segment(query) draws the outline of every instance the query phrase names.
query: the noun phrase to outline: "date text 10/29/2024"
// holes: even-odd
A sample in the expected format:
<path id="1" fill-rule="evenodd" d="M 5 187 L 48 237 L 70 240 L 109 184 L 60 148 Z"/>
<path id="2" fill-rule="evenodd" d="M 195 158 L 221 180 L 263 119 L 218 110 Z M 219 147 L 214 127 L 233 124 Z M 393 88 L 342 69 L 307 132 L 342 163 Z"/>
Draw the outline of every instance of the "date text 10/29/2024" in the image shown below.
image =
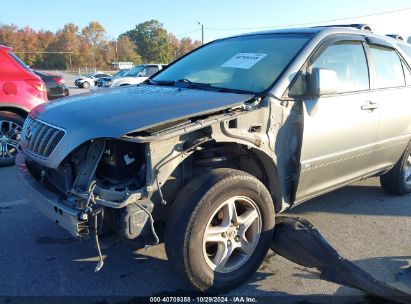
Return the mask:
<path id="1" fill-rule="evenodd" d="M 223 296 L 221 297 L 201 296 L 195 297 L 185 296 L 181 297 L 175 296 L 165 296 L 163 297 L 150 297 L 149 299 L 150 303 L 258 303 L 257 299 L 254 297 L 247 297 L 239 296 L 227 297 Z"/>

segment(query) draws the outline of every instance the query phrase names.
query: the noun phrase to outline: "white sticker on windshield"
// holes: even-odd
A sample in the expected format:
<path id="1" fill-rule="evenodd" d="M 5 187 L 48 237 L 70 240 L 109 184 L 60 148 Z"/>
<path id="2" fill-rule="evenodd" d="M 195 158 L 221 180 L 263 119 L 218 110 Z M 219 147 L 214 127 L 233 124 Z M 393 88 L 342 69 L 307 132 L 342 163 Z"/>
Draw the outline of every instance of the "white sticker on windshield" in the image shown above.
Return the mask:
<path id="1" fill-rule="evenodd" d="M 255 53 L 239 53 L 224 63 L 221 67 L 239 68 L 242 69 L 249 69 L 253 66 L 258 62 L 264 58 L 267 54 Z"/>

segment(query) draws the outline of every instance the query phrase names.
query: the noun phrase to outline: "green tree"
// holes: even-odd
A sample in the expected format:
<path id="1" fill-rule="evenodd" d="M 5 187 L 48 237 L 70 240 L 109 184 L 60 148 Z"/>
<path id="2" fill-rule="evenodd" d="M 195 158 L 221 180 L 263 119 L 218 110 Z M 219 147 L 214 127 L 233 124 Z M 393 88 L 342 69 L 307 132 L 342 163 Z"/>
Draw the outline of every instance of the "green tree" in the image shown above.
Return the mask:
<path id="1" fill-rule="evenodd" d="M 49 48 L 50 51 L 54 51 L 65 52 L 63 53 L 54 55 L 54 54 L 49 55 L 55 60 L 52 61 L 58 61 L 57 65 L 59 66 L 63 65 L 65 69 L 66 68 L 72 68 L 79 65 L 80 59 L 80 43 L 79 30 L 78 26 L 72 23 L 69 23 L 64 25 L 62 29 L 58 30 L 56 33 L 56 43 Z"/>
<path id="2" fill-rule="evenodd" d="M 168 41 L 172 48 L 173 52 L 173 59 L 175 59 L 179 57 L 180 42 L 176 36 L 172 33 L 169 33 L 168 37 Z"/>
<path id="3" fill-rule="evenodd" d="M 191 38 L 185 37 L 180 40 L 180 43 L 178 51 L 177 56 L 180 57 L 195 49 L 200 46 L 201 46 L 201 42 L 198 40 L 197 40 L 193 42 Z"/>
<path id="4" fill-rule="evenodd" d="M 137 48 L 137 52 L 142 58 L 145 63 L 167 63 L 173 60 L 173 50 L 168 40 L 168 34 L 159 21 L 155 20 L 152 20 L 136 25 L 135 29 L 129 31 L 124 34 L 129 37 L 131 41 L 135 44 Z"/>
<path id="5" fill-rule="evenodd" d="M 40 68 L 59 68 L 61 67 L 50 66 L 50 55 L 52 54 L 44 53 L 50 50 L 55 44 L 55 35 L 53 32 L 49 31 L 44 31 L 42 30 L 37 33 L 38 45 L 38 49 L 37 51 L 42 53 L 38 53 L 38 56 L 36 61 L 33 65 Z"/>
<path id="6" fill-rule="evenodd" d="M 91 21 L 87 26 L 82 29 L 81 34 L 84 41 L 82 45 L 88 44 L 89 46 L 83 47 L 82 54 L 87 60 L 91 62 L 93 66 L 100 65 L 104 60 L 104 49 L 106 42 L 104 39 L 106 32 L 105 28 L 97 21 Z"/>
<path id="7" fill-rule="evenodd" d="M 0 44 L 5 45 L 11 47 L 16 51 L 24 51 L 23 47 L 23 43 L 19 34 L 19 29 L 16 25 L 10 24 L 12 25 L 1 25 L 0 28 Z"/>
<path id="8" fill-rule="evenodd" d="M 135 51 L 136 49 L 136 45 L 132 42 L 128 36 L 122 36 L 118 38 L 117 43 L 117 56 L 119 61 L 128 61 L 132 62 L 136 65 L 142 63 L 142 59 L 140 55 Z"/>
<path id="9" fill-rule="evenodd" d="M 102 42 L 106 33 L 106 31 L 104 27 L 97 21 L 91 21 L 87 26 L 82 29 L 81 33 L 82 35 L 91 45 L 96 46 Z"/>
<path id="10" fill-rule="evenodd" d="M 38 53 L 39 49 L 37 32 L 36 32 L 32 29 L 30 27 L 26 27 L 24 28 L 19 30 L 19 33 L 21 41 L 24 46 L 24 55 L 22 54 L 21 58 L 23 58 L 23 60 L 27 65 L 32 66 L 33 66 L 39 57 L 40 53 Z"/>

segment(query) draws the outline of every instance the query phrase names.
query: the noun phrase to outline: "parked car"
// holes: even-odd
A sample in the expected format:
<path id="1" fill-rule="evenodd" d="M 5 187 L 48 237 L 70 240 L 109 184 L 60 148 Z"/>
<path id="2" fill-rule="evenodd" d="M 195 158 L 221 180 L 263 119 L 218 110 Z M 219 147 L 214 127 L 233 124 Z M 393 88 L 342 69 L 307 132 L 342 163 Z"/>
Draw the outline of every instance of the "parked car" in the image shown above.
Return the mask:
<path id="1" fill-rule="evenodd" d="M 147 79 L 167 66 L 163 64 L 142 64 L 132 68 L 126 73 L 121 77 L 114 80 L 110 83 L 109 81 L 107 84 L 110 84 L 111 87 L 123 86 L 142 83 Z"/>
<path id="2" fill-rule="evenodd" d="M 42 80 L 12 52 L 12 48 L 0 45 L 0 166 L 6 166 L 14 164 L 15 158 L 18 152 L 18 148 L 21 135 L 20 134 L 24 119 L 32 108 L 47 101 L 46 91 L 45 86 Z"/>
<path id="3" fill-rule="evenodd" d="M 17 161 L 22 188 L 44 214 L 76 237 L 95 236 L 96 243 L 112 235 L 125 241 L 158 243 L 157 231 L 165 224 L 165 248 L 170 264 L 198 290 L 212 292 L 230 289 L 244 282 L 261 264 L 272 240 L 276 214 L 300 203 L 358 180 L 373 176 L 380 176 L 382 187 L 391 194 L 403 195 L 411 192 L 411 67 L 410 46 L 402 42 L 372 33 L 362 25 L 351 25 L 279 30 L 235 36 L 208 43 L 176 61 L 141 85 L 113 90 L 112 94 L 97 93 L 66 99 L 64 103 L 45 104 L 34 109 L 24 124 L 22 150 Z M 46 144 L 44 133 L 52 135 L 52 145 Z"/>
<path id="4" fill-rule="evenodd" d="M 50 74 L 45 72 L 34 70 L 34 73 L 40 77 L 46 85 L 47 93 L 48 100 L 51 100 L 67 96 L 69 96 L 69 90 L 65 84 L 64 80 L 62 77 L 55 75 Z"/>
<path id="5" fill-rule="evenodd" d="M 100 72 L 97 72 L 93 74 L 88 74 L 84 76 L 75 79 L 74 83 L 77 87 L 82 88 L 89 88 L 89 87 L 94 85 L 95 81 L 103 77 L 112 77 L 112 75 Z"/>
<path id="6" fill-rule="evenodd" d="M 95 87 L 108 87 L 112 84 L 113 80 L 124 76 L 130 69 L 123 69 L 114 74 L 112 77 L 103 77 L 99 79 L 95 82 Z"/>

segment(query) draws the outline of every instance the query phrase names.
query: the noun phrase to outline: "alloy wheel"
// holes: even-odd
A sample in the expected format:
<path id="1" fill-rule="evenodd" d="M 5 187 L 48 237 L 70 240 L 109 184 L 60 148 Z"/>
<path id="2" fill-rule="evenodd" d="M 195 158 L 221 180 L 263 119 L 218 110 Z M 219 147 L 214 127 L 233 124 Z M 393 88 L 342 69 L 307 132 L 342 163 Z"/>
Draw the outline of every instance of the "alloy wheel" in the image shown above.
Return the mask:
<path id="1" fill-rule="evenodd" d="M 409 155 L 404 165 L 404 175 L 405 183 L 410 186 L 411 184 L 411 155 Z"/>
<path id="2" fill-rule="evenodd" d="M 249 198 L 242 196 L 235 196 L 225 201 L 219 206 L 211 217 L 205 230 L 203 237 L 203 254 L 208 266 L 216 272 L 225 273 L 235 271 L 245 264 L 252 255 L 258 243 L 261 234 L 262 220 L 260 212 L 256 204 Z"/>
<path id="3" fill-rule="evenodd" d="M 12 121 L 4 120 L 0 120 L 0 159 L 5 159 L 9 160 L 15 158 L 19 150 L 19 144 L 21 137 L 21 126 L 16 123 Z"/>

